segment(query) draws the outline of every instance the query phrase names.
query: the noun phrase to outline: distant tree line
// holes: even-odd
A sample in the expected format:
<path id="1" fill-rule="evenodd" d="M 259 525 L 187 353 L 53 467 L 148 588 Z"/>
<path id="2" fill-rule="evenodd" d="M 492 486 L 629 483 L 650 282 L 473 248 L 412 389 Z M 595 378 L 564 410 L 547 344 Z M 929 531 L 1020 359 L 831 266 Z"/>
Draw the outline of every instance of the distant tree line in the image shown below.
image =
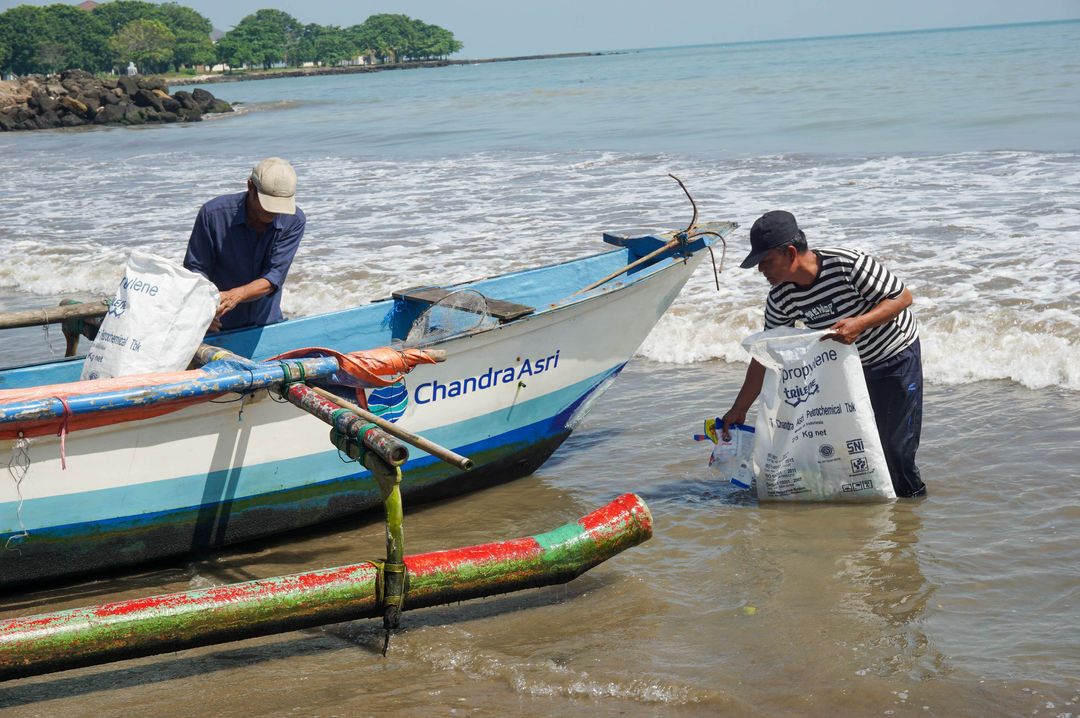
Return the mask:
<path id="1" fill-rule="evenodd" d="M 116 0 L 98 5 L 88 12 L 73 5 L 55 4 L 43 7 L 22 5 L 0 13 L 0 70 L 16 75 L 56 73 L 66 69 L 80 69 L 99 74 L 125 68 L 132 61 L 142 73 L 160 73 L 176 69 L 220 63 L 233 67 L 297 67 L 309 63 L 336 65 L 363 56 L 367 62 L 396 62 L 444 57 L 463 49 L 449 30 L 398 14 L 374 14 L 361 24 L 346 27 L 303 24 L 284 12 L 265 8 L 245 17 L 215 43 L 211 40 L 211 22 L 193 9 L 171 2 L 157 4 L 140 0 Z"/>

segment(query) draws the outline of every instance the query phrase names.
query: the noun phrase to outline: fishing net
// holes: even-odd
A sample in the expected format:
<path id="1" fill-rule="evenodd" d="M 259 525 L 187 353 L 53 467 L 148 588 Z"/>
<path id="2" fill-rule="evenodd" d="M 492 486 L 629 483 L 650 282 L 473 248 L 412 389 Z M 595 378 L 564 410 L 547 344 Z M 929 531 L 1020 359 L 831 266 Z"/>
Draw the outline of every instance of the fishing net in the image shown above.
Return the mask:
<path id="1" fill-rule="evenodd" d="M 486 298 L 475 290 L 463 289 L 451 293 L 426 309 L 413 323 L 403 343 L 404 347 L 422 346 L 451 337 L 490 326 L 497 322 L 489 313 Z"/>

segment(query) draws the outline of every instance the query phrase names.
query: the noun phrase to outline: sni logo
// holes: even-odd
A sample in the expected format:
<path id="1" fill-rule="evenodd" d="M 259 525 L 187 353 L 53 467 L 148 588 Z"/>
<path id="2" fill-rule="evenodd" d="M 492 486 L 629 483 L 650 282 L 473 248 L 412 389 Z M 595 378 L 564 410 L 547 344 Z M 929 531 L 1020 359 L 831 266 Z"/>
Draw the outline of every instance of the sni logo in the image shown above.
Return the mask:
<path id="1" fill-rule="evenodd" d="M 860 438 L 858 439 L 848 440 L 846 443 L 847 450 L 849 454 L 857 454 L 865 452 L 864 441 Z"/>

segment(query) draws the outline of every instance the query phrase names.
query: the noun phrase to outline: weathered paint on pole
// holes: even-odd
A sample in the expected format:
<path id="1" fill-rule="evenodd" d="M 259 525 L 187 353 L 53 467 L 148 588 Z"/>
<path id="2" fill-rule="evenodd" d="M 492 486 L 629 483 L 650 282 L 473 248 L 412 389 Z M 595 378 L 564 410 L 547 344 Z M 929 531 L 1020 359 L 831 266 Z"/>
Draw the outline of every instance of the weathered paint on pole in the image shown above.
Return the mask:
<path id="1" fill-rule="evenodd" d="M 328 376 L 338 370 L 338 362 L 332 358 L 314 358 L 253 365 L 250 369 L 236 370 L 218 374 L 211 373 L 186 381 L 160 385 L 140 386 L 92 394 L 68 396 L 65 403 L 54 397 L 0 404 L 0 424 L 15 424 L 28 421 L 113 411 L 148 406 L 204 397 L 211 397 L 230 392 L 242 393 L 306 378 Z"/>
<path id="2" fill-rule="evenodd" d="M 402 466 L 408 459 L 408 448 L 380 429 L 348 409 L 344 409 L 322 397 L 305 384 L 297 382 L 289 385 L 283 394 L 288 401 L 326 423 L 341 434 L 361 441 L 366 448 L 376 453 L 391 466 Z"/>
<path id="3" fill-rule="evenodd" d="M 373 562 L 350 566 L 15 619 L 0 622 L 0 681 L 350 620 L 382 616 L 376 597 L 377 570 Z M 647 540 L 652 534 L 652 519 L 646 504 L 636 495 L 626 494 L 577 521 L 544 534 L 504 542 L 406 557 L 407 576 L 404 605 L 413 609 L 545 585 L 565 583 L 613 555 Z"/>

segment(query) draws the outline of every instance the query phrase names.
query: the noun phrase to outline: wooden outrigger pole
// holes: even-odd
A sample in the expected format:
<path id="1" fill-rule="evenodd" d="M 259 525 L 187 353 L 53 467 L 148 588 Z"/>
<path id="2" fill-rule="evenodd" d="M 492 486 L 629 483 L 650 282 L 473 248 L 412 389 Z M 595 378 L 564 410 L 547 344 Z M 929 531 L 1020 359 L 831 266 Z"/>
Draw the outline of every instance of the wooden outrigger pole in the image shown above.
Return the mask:
<path id="1" fill-rule="evenodd" d="M 385 611 L 379 599 L 379 562 L 367 563 L 15 619 L 0 622 L 0 681 L 345 621 L 381 616 Z M 623 494 L 608 505 L 554 531 L 504 542 L 404 557 L 408 572 L 403 599 L 408 608 L 421 608 L 545 585 L 564 583 L 619 552 L 647 540 L 652 534 L 652 518 L 644 502 L 634 494 Z"/>

